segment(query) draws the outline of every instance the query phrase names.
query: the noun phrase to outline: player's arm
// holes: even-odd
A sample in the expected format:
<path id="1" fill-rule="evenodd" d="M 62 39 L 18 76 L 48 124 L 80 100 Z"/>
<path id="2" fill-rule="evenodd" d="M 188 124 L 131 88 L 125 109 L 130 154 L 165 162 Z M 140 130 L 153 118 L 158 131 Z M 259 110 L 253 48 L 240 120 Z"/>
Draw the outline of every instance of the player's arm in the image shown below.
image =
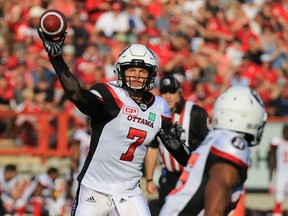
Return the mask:
<path id="1" fill-rule="evenodd" d="M 268 159 L 269 175 L 269 180 L 271 183 L 273 176 L 274 171 L 276 168 L 276 156 L 277 146 L 275 145 L 270 145 L 270 149 L 268 155 Z"/>
<path id="2" fill-rule="evenodd" d="M 153 180 L 153 177 L 156 165 L 157 165 L 157 161 L 158 157 L 159 149 L 158 147 L 154 147 L 153 144 L 153 143 L 158 141 L 157 140 L 156 138 L 148 148 L 144 163 L 146 164 L 144 165 L 145 171 L 145 176 L 147 181 L 146 188 L 147 192 L 151 194 L 158 192 L 158 190 Z"/>
<path id="3" fill-rule="evenodd" d="M 273 139 L 270 144 L 270 148 L 268 154 L 268 161 L 269 177 L 268 190 L 270 193 L 274 193 L 275 191 L 275 185 L 273 181 L 273 175 L 275 171 L 276 167 L 276 157 L 277 145 L 273 144 Z"/>
<path id="4" fill-rule="evenodd" d="M 209 171 L 209 178 L 206 185 L 204 194 L 205 200 L 205 216 L 221 216 L 225 215 L 225 211 L 230 202 L 233 188 L 241 183 L 241 177 L 237 168 L 229 163 L 221 162 L 223 163 L 217 163 L 212 166 Z"/>
<path id="5" fill-rule="evenodd" d="M 49 59 L 55 71 L 58 76 L 66 95 L 78 108 L 81 111 L 85 114 L 90 116 L 94 115 L 96 111 L 103 109 L 104 105 L 102 100 L 88 90 L 82 88 L 76 77 L 72 74 L 64 60 L 62 54 L 62 48 L 67 33 L 66 33 L 56 40 L 50 39 L 45 37 L 41 28 L 38 26 L 38 33 L 43 43 L 43 45 L 49 57 Z"/>

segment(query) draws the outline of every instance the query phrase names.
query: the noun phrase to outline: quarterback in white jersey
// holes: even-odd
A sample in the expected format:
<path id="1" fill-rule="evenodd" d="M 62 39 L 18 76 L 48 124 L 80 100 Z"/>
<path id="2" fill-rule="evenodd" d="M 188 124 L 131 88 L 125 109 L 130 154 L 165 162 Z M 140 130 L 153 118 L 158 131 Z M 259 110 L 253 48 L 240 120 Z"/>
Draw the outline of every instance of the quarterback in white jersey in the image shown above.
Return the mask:
<path id="1" fill-rule="evenodd" d="M 215 104 L 213 109 L 212 126 L 213 128 L 202 143 L 196 150 L 192 152 L 187 164 L 174 190 L 169 194 L 163 207 L 160 212 L 160 216 L 196 215 L 217 216 L 228 215 L 236 206 L 241 194 L 244 183 L 247 177 L 248 162 L 250 155 L 249 147 L 259 144 L 267 116 L 261 99 L 256 92 L 249 88 L 236 86 L 230 88 L 220 95 Z"/>
<path id="2" fill-rule="evenodd" d="M 282 216 L 283 214 L 282 205 L 284 201 L 285 197 L 286 196 L 284 195 L 288 193 L 288 124 L 287 124 L 283 126 L 282 136 L 277 137 L 273 137 L 270 142 L 270 155 L 269 159 L 270 177 L 270 181 L 272 181 L 272 178 L 275 171 L 273 186 L 274 184 L 274 189 L 275 203 L 273 211 L 273 216 Z"/>
<path id="3" fill-rule="evenodd" d="M 139 186 L 142 175 L 142 168 L 149 143 L 158 136 L 167 144 L 167 148 L 176 152 L 175 157 L 182 158 L 181 154 L 184 150 L 184 141 L 180 139 L 182 128 L 177 125 L 172 126 L 169 107 L 164 99 L 158 96 L 154 96 L 149 90 L 153 89 L 158 69 L 158 64 L 155 55 L 145 45 L 133 44 L 125 48 L 120 54 L 115 64 L 117 81 L 97 84 L 89 90 L 83 89 L 70 71 L 61 54 L 61 48 L 64 42 L 65 34 L 56 41 L 52 41 L 45 37 L 42 31 L 39 27 L 38 32 L 52 64 L 59 78 L 66 95 L 78 108 L 82 112 L 91 118 L 91 140 L 89 152 L 83 167 L 78 177 L 79 185 L 72 207 L 71 215 L 85 216 L 94 215 L 150 215 L 150 210 Z"/>

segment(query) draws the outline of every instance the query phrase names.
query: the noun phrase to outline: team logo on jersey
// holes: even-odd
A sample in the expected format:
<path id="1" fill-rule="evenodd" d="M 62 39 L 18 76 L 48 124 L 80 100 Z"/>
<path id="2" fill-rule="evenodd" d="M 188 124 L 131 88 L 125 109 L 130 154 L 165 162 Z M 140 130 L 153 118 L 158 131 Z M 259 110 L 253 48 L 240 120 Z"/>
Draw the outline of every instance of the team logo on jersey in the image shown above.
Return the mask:
<path id="1" fill-rule="evenodd" d="M 154 123 L 152 121 L 145 119 L 135 116 L 129 115 L 127 118 L 128 121 L 134 122 L 136 123 L 145 125 L 149 127 L 154 128 Z"/>
<path id="2" fill-rule="evenodd" d="M 151 112 L 149 114 L 148 120 L 152 121 L 153 123 L 155 120 L 156 114 L 155 114 Z"/>
<path id="3" fill-rule="evenodd" d="M 137 116 L 138 114 L 138 109 L 130 106 L 125 105 L 123 111 L 124 114 L 132 115 L 133 116 Z"/>
<path id="4" fill-rule="evenodd" d="M 243 138 L 239 137 L 234 137 L 231 142 L 233 146 L 237 148 L 237 149 L 244 150 L 245 148 L 245 141 L 244 143 Z"/>

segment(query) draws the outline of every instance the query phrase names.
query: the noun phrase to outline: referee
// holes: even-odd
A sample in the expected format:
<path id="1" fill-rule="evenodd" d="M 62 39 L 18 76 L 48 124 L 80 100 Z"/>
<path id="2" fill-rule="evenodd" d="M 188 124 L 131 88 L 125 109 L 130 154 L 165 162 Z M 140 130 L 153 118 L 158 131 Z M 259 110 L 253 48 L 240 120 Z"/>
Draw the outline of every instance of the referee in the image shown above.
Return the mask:
<path id="1" fill-rule="evenodd" d="M 209 130 L 209 117 L 206 111 L 201 107 L 188 100 L 183 99 L 182 90 L 178 81 L 174 76 L 165 76 L 160 81 L 160 94 L 168 103 L 171 113 L 172 121 L 180 123 L 185 131 L 186 144 L 192 150 L 196 149 L 207 134 Z M 145 174 L 147 181 L 146 189 L 148 193 L 153 194 L 159 192 L 159 207 L 161 208 L 163 205 L 166 197 L 172 189 L 174 189 L 183 169 L 183 168 L 164 147 L 160 140 L 156 139 L 149 146 L 145 161 Z M 162 171 L 159 181 L 159 190 L 153 180 L 154 171 L 158 160 L 158 154 L 160 151 Z"/>

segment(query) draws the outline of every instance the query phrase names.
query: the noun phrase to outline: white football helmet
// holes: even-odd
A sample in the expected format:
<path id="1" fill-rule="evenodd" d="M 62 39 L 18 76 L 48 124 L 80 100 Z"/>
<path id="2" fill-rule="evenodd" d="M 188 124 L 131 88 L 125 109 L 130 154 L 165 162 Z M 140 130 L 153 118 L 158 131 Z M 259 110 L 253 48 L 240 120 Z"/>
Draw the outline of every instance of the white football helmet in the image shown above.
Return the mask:
<path id="1" fill-rule="evenodd" d="M 115 72 L 118 78 L 118 85 L 126 89 L 132 93 L 137 94 L 142 94 L 145 90 L 149 90 L 153 89 L 155 81 L 155 77 L 157 76 L 158 66 L 157 60 L 155 56 L 151 50 L 144 45 L 138 44 L 133 44 L 122 50 L 122 51 L 119 55 L 117 60 L 115 64 L 116 71 Z M 149 75 L 146 81 L 140 89 L 138 88 L 136 89 L 131 87 L 127 84 L 126 79 L 124 72 L 127 68 L 131 68 L 129 67 L 138 67 L 147 69 L 149 71 Z"/>
<path id="2" fill-rule="evenodd" d="M 261 142 L 262 135 L 267 118 L 267 114 L 265 111 L 264 104 L 260 96 L 253 90 L 248 87 L 234 86 L 228 89 L 218 97 L 214 105 L 213 112 L 212 123 L 212 127 L 215 128 L 225 129 L 243 133 L 245 134 L 245 138 L 249 141 L 249 146 L 257 145 Z"/>

